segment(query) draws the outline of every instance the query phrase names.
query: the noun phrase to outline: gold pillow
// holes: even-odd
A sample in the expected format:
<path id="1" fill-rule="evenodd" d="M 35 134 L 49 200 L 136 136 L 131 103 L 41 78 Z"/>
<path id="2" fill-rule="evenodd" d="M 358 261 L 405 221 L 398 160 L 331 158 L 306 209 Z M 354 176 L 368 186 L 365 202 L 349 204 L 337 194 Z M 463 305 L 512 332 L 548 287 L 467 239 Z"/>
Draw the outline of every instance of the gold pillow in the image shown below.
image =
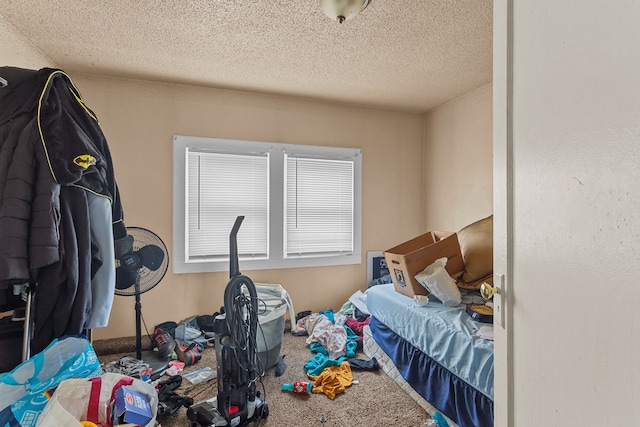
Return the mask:
<path id="1" fill-rule="evenodd" d="M 493 268 L 493 215 L 466 226 L 457 233 L 465 268 L 462 278 L 463 281 L 469 283 L 486 277 L 492 274 Z"/>

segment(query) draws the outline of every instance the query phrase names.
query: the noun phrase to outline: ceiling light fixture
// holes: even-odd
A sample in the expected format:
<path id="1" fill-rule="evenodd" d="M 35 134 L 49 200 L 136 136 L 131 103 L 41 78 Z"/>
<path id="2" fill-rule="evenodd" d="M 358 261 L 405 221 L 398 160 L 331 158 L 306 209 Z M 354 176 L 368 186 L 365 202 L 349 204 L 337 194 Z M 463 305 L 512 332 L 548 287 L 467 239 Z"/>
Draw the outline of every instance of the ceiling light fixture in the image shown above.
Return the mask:
<path id="1" fill-rule="evenodd" d="M 371 0 L 317 0 L 320 6 L 325 15 L 334 20 L 342 23 L 346 20 L 352 19 L 368 6 Z"/>

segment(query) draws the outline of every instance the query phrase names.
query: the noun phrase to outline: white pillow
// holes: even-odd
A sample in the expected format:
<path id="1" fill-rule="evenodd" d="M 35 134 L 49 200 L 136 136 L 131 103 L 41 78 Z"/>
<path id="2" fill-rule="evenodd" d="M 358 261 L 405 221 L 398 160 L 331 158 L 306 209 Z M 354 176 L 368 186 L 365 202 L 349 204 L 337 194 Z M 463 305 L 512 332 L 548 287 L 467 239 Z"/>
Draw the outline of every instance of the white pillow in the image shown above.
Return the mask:
<path id="1" fill-rule="evenodd" d="M 431 294 L 446 306 L 456 306 L 460 304 L 462 299 L 461 294 L 454 279 L 448 273 L 445 268 L 447 261 L 447 257 L 443 257 L 438 259 L 415 276 L 416 280 Z"/>

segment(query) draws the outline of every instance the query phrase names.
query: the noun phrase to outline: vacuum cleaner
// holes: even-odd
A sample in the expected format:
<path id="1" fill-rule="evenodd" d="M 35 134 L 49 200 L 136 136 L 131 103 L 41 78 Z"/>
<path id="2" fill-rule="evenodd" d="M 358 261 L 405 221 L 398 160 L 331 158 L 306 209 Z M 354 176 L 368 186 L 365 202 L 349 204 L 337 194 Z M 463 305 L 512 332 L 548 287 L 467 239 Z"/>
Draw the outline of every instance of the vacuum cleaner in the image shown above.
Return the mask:
<path id="1" fill-rule="evenodd" d="M 260 399 L 260 393 L 256 391 L 256 383 L 259 378 L 256 338 L 258 325 L 258 307 L 257 292 L 252 279 L 240 273 L 238 263 L 237 234 L 245 216 L 238 216 L 230 234 L 230 280 L 225 288 L 224 299 L 224 313 L 217 315 L 214 321 L 215 346 L 217 366 L 218 395 L 187 408 L 187 416 L 193 425 L 207 426 L 244 426 L 268 417 L 268 404 Z"/>

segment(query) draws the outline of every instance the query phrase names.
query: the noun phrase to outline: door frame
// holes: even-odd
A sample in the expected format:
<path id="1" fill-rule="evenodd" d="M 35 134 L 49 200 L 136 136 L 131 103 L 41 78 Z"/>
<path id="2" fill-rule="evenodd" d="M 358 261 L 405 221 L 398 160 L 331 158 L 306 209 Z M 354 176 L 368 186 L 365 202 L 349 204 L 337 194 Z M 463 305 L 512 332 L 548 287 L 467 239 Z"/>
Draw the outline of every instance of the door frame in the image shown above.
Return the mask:
<path id="1" fill-rule="evenodd" d="M 513 109 L 513 0 L 495 0 L 493 6 L 493 199 L 494 221 L 494 285 L 499 288 L 499 293 L 494 296 L 496 304 L 500 304 L 500 319 L 495 318 L 494 322 L 494 426 L 499 427 L 514 427 L 514 411 L 513 314 L 513 293 L 514 289 L 513 260 L 513 146 L 512 141 Z"/>

